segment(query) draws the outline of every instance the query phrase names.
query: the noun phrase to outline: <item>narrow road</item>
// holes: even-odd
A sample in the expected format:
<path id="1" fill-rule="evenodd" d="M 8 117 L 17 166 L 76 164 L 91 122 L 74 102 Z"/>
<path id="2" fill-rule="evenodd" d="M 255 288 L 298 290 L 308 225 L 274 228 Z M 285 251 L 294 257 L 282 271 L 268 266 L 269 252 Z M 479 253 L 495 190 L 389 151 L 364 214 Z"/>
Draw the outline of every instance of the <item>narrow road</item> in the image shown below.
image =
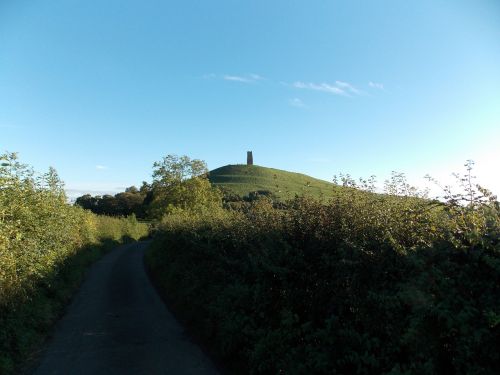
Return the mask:
<path id="1" fill-rule="evenodd" d="M 121 246 L 105 256 L 90 269 L 86 279 L 63 318 L 58 324 L 38 367 L 35 371 L 36 375 L 75 374 L 110 375 L 121 374 L 217 374 L 216 369 L 199 348 L 188 339 L 183 330 L 167 309 L 151 284 L 144 268 L 143 257 L 147 243 L 141 242 Z"/>

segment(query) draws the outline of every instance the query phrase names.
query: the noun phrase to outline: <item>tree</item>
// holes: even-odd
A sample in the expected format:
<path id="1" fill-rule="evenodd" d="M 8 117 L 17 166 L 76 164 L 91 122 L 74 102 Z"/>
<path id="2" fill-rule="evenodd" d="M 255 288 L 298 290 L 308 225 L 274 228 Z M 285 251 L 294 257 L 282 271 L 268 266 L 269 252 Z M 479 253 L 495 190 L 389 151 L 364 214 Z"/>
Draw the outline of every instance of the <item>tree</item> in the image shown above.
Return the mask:
<path id="1" fill-rule="evenodd" d="M 81 196 L 76 199 L 75 204 L 85 209 L 95 212 L 96 209 L 98 204 L 98 198 L 101 198 L 99 197 L 93 197 L 89 194 L 84 194 L 86 195 Z"/>
<path id="2" fill-rule="evenodd" d="M 119 193 L 113 196 L 109 195 L 99 196 L 92 197 L 89 193 L 77 198 L 75 204 L 91 211 L 97 214 L 111 216 L 122 216 L 126 217 L 135 214 L 137 218 L 145 219 L 146 212 L 145 208 L 146 204 L 145 199 L 148 193 L 147 186 L 145 182 L 140 190 L 133 186 L 126 188 L 125 192 Z"/>
<path id="3" fill-rule="evenodd" d="M 136 186 L 131 186 L 125 189 L 126 194 L 127 193 L 132 193 L 134 194 L 139 192 L 139 191 Z"/>
<path id="4" fill-rule="evenodd" d="M 192 178 L 201 177 L 209 172 L 206 164 L 204 161 L 197 159 L 191 159 L 187 156 L 168 155 L 160 161 L 153 164 L 154 171 L 153 172 L 153 187 L 158 186 L 167 187 Z"/>
<path id="5" fill-rule="evenodd" d="M 144 196 L 145 196 L 150 192 L 152 188 L 150 184 L 149 184 L 145 181 L 143 181 L 141 186 L 138 192 Z"/>
<path id="6" fill-rule="evenodd" d="M 154 218 L 160 218 L 164 215 L 179 209 L 193 211 L 202 211 L 220 207 L 222 203 L 222 196 L 218 189 L 212 187 L 208 179 L 208 168 L 204 161 L 197 159 L 192 159 L 187 156 L 168 155 L 160 161 L 153 164 L 153 176 L 152 191 L 149 209 L 149 214 Z"/>
<path id="7" fill-rule="evenodd" d="M 128 216 L 134 214 L 138 217 L 143 217 L 143 208 L 144 196 L 138 192 L 134 193 L 126 190 L 127 192 L 119 193 L 114 196 L 117 203 L 118 210 L 120 216 Z"/>

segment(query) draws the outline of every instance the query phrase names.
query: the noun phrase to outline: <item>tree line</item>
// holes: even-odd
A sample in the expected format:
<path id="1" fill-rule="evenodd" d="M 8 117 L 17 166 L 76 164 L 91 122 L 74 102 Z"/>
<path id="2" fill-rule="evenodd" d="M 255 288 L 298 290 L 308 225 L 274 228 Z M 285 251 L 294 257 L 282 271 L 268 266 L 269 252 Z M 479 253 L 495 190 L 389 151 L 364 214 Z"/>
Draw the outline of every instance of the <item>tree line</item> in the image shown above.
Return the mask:
<path id="1" fill-rule="evenodd" d="M 134 186 L 126 188 L 125 191 L 114 195 L 93 196 L 89 194 L 82 195 L 76 199 L 75 204 L 94 213 L 99 215 L 118 216 L 126 217 L 133 214 L 140 219 L 146 219 L 147 215 L 147 198 L 151 191 L 150 185 L 144 182 L 142 186 L 138 189 Z"/>

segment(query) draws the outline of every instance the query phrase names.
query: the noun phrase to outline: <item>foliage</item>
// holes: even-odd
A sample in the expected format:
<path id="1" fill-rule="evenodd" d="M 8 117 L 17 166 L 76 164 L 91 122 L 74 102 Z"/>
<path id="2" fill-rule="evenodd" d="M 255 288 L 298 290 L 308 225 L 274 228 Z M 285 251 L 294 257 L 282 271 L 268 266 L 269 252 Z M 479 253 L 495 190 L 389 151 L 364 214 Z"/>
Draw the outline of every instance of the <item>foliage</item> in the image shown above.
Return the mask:
<path id="1" fill-rule="evenodd" d="M 204 161 L 196 159 L 191 159 L 186 156 L 179 157 L 175 155 L 168 155 L 158 162 L 154 162 L 153 169 L 152 198 L 149 204 L 149 217 L 159 219 L 165 215 L 173 212 L 177 210 L 200 211 L 215 209 L 221 206 L 221 195 L 218 189 L 212 187 L 207 177 L 208 169 Z"/>
<path id="2" fill-rule="evenodd" d="M 418 193 L 406 184 L 404 176 L 396 174 L 388 184 L 399 196 L 366 193 L 354 188 L 337 189 L 333 198 L 326 203 L 309 197 L 298 197 L 279 207 L 266 197 L 247 202 L 244 210 L 173 214 L 162 219 L 161 231 L 147 255 L 147 262 L 157 283 L 166 293 L 173 306 L 225 363 L 231 363 L 233 372 L 260 374 L 496 374 L 500 365 L 500 206 L 494 198 L 480 199 L 480 188 L 468 204 L 445 203 L 418 198 Z"/>
<path id="3" fill-rule="evenodd" d="M 120 219 L 95 215 L 88 211 L 67 204 L 62 182 L 52 167 L 47 174 L 38 175 L 29 167 L 19 162 L 16 153 L 8 153 L 0 156 L 0 373 L 6 373 L 12 369 L 16 361 L 25 354 L 35 339 L 47 324 L 55 318 L 56 304 L 60 295 L 60 290 L 69 287 L 63 281 L 73 280 L 72 274 L 79 274 L 86 263 L 95 258 L 96 249 L 103 244 L 128 238 L 138 239 L 148 234 L 148 229 L 146 225 L 138 223 L 134 216 Z"/>
<path id="4" fill-rule="evenodd" d="M 132 215 L 132 214 L 139 218 L 144 219 L 146 218 L 146 206 L 145 201 L 151 190 L 150 186 L 145 181 L 139 190 L 134 186 L 127 188 L 125 192 L 119 193 L 113 196 L 109 195 L 99 196 L 91 196 L 90 194 L 86 194 L 77 198 L 75 204 L 94 213 L 99 215 L 116 216 L 121 216 L 126 217 Z"/>
<path id="5" fill-rule="evenodd" d="M 160 161 L 154 163 L 153 166 L 154 170 L 153 175 L 154 185 L 157 186 L 167 187 L 196 177 L 200 177 L 208 173 L 208 169 L 206 164 L 204 161 L 197 159 L 192 159 L 187 156 L 167 155 Z"/>

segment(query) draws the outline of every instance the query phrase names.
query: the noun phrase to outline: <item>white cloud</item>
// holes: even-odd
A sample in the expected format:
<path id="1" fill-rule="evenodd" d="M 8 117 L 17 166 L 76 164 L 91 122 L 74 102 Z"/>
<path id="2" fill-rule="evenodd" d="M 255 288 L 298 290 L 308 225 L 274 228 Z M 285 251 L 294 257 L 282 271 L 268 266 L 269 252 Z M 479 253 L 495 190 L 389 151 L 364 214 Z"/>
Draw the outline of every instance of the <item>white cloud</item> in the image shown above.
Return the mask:
<path id="1" fill-rule="evenodd" d="M 249 75 L 251 79 L 252 77 L 252 79 L 257 81 L 258 80 L 262 80 L 263 78 L 263 77 L 257 74 L 250 74 L 251 75 Z"/>
<path id="2" fill-rule="evenodd" d="M 363 93 L 357 89 L 352 85 L 346 82 L 337 81 L 333 84 L 325 83 L 318 83 L 320 84 L 310 82 L 308 83 L 298 81 L 293 83 L 293 87 L 300 89 L 305 89 L 324 92 L 336 95 L 347 96 L 356 95 L 360 95 Z"/>
<path id="3" fill-rule="evenodd" d="M 291 106 L 299 108 L 307 108 L 307 105 L 299 98 L 293 98 L 288 101 Z"/>
<path id="4" fill-rule="evenodd" d="M 370 81 L 369 84 L 370 87 L 373 88 L 381 90 L 384 90 L 384 85 L 381 83 L 377 83 Z"/>
<path id="5" fill-rule="evenodd" d="M 225 75 L 222 77 L 224 80 L 236 82 L 247 83 L 253 83 L 259 81 L 263 79 L 264 78 L 257 74 L 249 74 L 247 75 L 242 76 L 234 75 Z"/>
<path id="6" fill-rule="evenodd" d="M 224 75 L 223 78 L 224 80 L 231 81 L 246 83 L 249 83 L 253 81 L 251 79 L 240 76 L 238 76 Z"/>
<path id="7" fill-rule="evenodd" d="M 96 169 L 99 170 L 106 170 L 109 168 L 106 166 L 100 165 L 96 165 Z"/>
<path id="8" fill-rule="evenodd" d="M 363 94 L 362 91 L 359 90 L 349 83 L 337 80 L 335 83 L 337 87 L 339 87 L 346 91 L 347 91 L 353 94 L 359 95 Z"/>

